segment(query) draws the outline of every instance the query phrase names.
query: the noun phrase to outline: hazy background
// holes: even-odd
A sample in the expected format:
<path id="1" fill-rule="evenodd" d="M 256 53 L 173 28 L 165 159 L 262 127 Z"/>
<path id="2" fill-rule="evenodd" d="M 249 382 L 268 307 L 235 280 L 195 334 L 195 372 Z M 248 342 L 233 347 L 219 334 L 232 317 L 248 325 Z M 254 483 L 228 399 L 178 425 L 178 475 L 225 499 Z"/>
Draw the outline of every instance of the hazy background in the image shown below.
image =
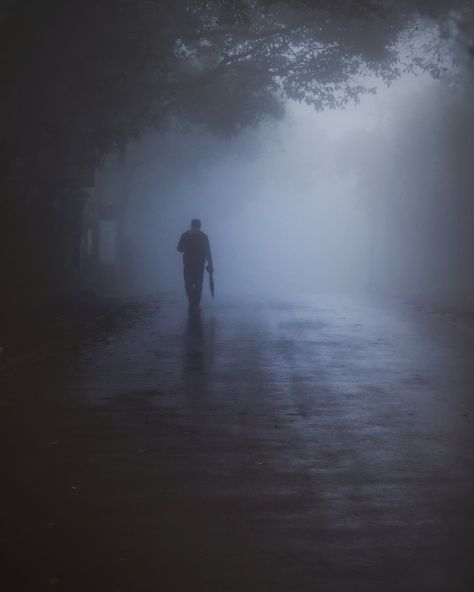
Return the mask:
<path id="1" fill-rule="evenodd" d="M 121 281 L 124 289 L 140 292 L 182 289 L 182 258 L 176 251 L 177 240 L 195 216 L 201 218 L 204 231 L 209 234 L 214 258 L 217 293 L 308 294 L 316 291 L 333 292 L 375 291 L 418 300 L 462 306 L 474 299 L 474 209 L 472 197 L 473 113 L 472 78 L 458 70 L 436 81 L 428 75 L 405 75 L 388 87 L 375 81 L 376 93 L 345 109 L 318 113 L 310 106 L 289 101 L 284 119 L 269 121 L 231 137 L 215 137 L 196 127 L 171 126 L 164 134 L 150 135 L 131 145 L 125 154 L 109 156 L 99 174 L 94 192 L 97 199 L 118 205 L 122 243 L 126 245 Z"/>

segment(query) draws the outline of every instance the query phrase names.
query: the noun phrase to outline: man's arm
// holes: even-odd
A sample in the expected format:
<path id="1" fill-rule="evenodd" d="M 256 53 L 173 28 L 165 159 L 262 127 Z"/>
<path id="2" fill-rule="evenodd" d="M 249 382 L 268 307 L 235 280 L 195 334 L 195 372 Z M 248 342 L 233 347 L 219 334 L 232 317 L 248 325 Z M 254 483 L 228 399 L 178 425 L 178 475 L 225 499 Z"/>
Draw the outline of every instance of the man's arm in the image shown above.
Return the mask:
<path id="1" fill-rule="evenodd" d="M 184 250 L 185 234 L 182 234 L 180 238 L 179 242 L 177 246 L 177 251 L 181 253 L 184 253 Z"/>

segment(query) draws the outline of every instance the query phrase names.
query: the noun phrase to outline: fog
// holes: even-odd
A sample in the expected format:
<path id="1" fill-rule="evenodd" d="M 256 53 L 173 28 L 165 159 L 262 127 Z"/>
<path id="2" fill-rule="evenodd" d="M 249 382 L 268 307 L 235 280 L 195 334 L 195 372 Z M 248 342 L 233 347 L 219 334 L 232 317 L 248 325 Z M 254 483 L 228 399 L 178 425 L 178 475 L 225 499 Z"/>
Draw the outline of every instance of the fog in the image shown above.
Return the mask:
<path id="1" fill-rule="evenodd" d="M 217 296 L 230 294 L 303 295 L 318 292 L 374 292 L 433 303 L 463 306 L 474 299 L 473 261 L 474 255 L 474 208 L 472 198 L 473 96 L 470 76 L 458 73 L 436 80 L 427 75 L 405 75 L 388 87 L 374 80 L 377 92 L 344 109 L 317 113 L 310 105 L 288 102 L 283 120 L 267 120 L 232 137 L 217 137 L 197 127 L 176 124 L 160 134 L 149 135 L 129 146 L 125 154 L 110 154 L 99 173 L 85 216 L 95 209 L 116 222 L 118 271 L 115 280 L 122 290 L 138 293 L 182 290 L 182 264 L 175 245 L 194 217 L 199 217 L 210 238 L 214 261 Z"/>

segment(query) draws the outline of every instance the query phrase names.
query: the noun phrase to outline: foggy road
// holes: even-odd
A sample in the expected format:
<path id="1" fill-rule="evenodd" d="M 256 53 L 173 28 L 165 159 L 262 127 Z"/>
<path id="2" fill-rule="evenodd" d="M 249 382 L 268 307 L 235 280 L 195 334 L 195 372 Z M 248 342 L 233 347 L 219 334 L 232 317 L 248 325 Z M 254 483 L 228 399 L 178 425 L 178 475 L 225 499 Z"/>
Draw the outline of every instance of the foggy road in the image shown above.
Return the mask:
<path id="1" fill-rule="evenodd" d="M 77 343 L 39 353 L 24 367 L 13 368 L 0 377 L 1 429 L 9 455 L 2 470 L 1 543 L 8 567 L 3 577 L 12 577 L 7 590 L 196 591 L 280 591 L 471 590 L 473 572 L 471 555 L 474 512 L 473 453 L 474 333 L 437 315 L 405 305 L 327 297 L 285 302 L 245 299 L 205 305 L 201 318 L 189 322 L 184 304 L 168 297 L 133 308 Z"/>

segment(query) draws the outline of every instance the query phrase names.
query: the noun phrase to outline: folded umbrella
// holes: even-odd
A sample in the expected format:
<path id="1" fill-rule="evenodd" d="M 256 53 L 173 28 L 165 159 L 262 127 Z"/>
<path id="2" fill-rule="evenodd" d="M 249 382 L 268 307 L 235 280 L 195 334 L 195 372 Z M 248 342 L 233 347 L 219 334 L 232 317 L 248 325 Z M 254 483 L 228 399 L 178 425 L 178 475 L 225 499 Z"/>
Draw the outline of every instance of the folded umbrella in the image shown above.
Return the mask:
<path id="1" fill-rule="evenodd" d="M 209 285 L 212 297 L 213 300 L 214 298 L 214 289 L 215 291 L 214 283 L 213 272 L 209 272 Z"/>
<path id="2" fill-rule="evenodd" d="M 213 300 L 214 298 L 214 287 L 213 268 L 212 269 L 211 265 L 207 265 L 206 270 L 208 271 L 209 275 L 209 285 L 212 297 Z"/>

